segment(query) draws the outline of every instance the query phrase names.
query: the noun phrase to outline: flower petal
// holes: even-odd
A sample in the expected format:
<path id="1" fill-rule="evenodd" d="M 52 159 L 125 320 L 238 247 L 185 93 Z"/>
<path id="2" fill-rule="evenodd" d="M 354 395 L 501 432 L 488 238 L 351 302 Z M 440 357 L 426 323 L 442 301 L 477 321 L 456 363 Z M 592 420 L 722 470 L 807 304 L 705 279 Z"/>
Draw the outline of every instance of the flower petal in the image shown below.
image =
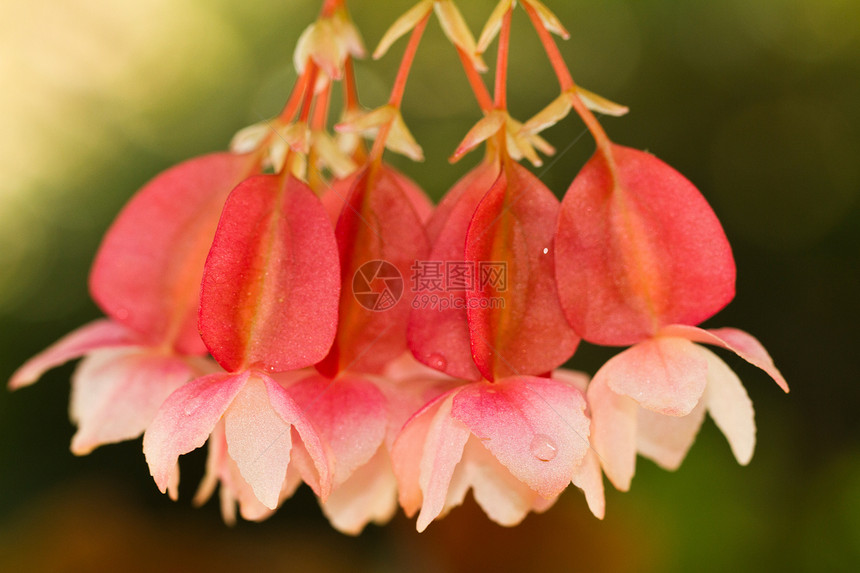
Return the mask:
<path id="1" fill-rule="evenodd" d="M 498 34 L 505 16 L 508 11 L 512 9 L 513 4 L 512 0 L 500 0 L 492 12 L 483 29 L 478 41 L 476 51 L 482 54 L 487 50 L 489 46 Z"/>
<path id="2" fill-rule="evenodd" d="M 707 381 L 707 363 L 698 346 L 683 338 L 659 336 L 639 343 L 615 356 L 604 364 L 595 376 L 605 379 L 612 391 L 631 397 L 643 407 L 669 416 L 685 416 L 696 406 L 704 392 Z"/>
<path id="3" fill-rule="evenodd" d="M 547 30 L 560 36 L 565 39 L 569 39 L 570 35 L 556 15 L 539 0 L 522 0 L 523 3 L 533 8 L 539 16 L 541 21 Z"/>
<path id="4" fill-rule="evenodd" d="M 742 465 L 747 465 L 752 457 L 756 440 L 756 429 L 752 402 L 737 375 L 718 357 L 707 349 L 701 348 L 708 360 L 708 384 L 704 398 L 709 414 L 726 437 L 737 460 Z"/>
<path id="5" fill-rule="evenodd" d="M 546 500 L 513 475 L 475 436 L 471 436 L 466 445 L 461 463 L 465 470 L 464 474 L 472 488 L 475 500 L 491 520 L 504 526 L 514 526 L 520 523 L 531 510 L 541 511 L 547 508 Z"/>
<path id="6" fill-rule="evenodd" d="M 414 308 L 410 316 L 407 334 L 409 346 L 417 359 L 432 368 L 464 380 L 478 380 L 482 377 L 474 362 L 471 351 L 464 290 L 452 288 L 447 283 L 448 268 L 462 267 L 465 262 L 466 233 L 477 206 L 499 175 L 499 163 L 484 161 L 467 174 L 446 194 L 427 226 L 428 234 L 433 242 L 428 261 L 439 265 L 438 269 L 427 265 L 414 271 L 417 283 L 412 285 L 415 291 Z M 439 274 L 437 285 L 432 280 L 437 269 Z M 441 304 L 430 304 L 435 300 Z"/>
<path id="7" fill-rule="evenodd" d="M 404 426 L 393 446 L 391 456 L 394 473 L 397 478 L 400 504 L 407 516 L 411 517 L 420 509 L 424 520 L 422 529 L 445 509 L 448 489 L 456 466 L 460 460 L 469 432 L 465 426 L 450 417 L 451 406 L 455 389 L 434 399 L 417 412 Z"/>
<path id="8" fill-rule="evenodd" d="M 735 269 L 730 247 L 717 218 L 698 190 L 682 175 L 652 155 L 613 144 L 610 151 L 600 149 L 577 175 L 562 202 L 556 241 L 556 258 L 560 298 L 568 320 L 581 337 L 597 344 L 621 346 L 640 342 L 668 324 L 697 324 L 713 315 L 734 297 Z"/>
<path id="9" fill-rule="evenodd" d="M 471 128 L 448 161 L 453 163 L 457 161 L 463 156 L 494 135 L 505 126 L 507 114 L 500 110 L 493 110 L 488 113 Z"/>
<path id="10" fill-rule="evenodd" d="M 206 352 L 197 327 L 197 312 L 203 268 L 225 200 L 232 189 L 250 173 L 254 165 L 252 156 L 220 153 L 198 157 L 182 163 L 162 173 L 142 188 L 123 209 L 103 239 L 90 275 L 90 289 L 95 302 L 111 317 L 141 334 L 154 346 L 169 341 L 182 354 L 202 354 Z"/>
<path id="11" fill-rule="evenodd" d="M 283 421 L 292 426 L 293 433 L 291 458 L 296 461 L 303 479 L 314 491 L 321 500 L 325 501 L 331 491 L 333 475 L 331 453 L 317 429 L 306 414 L 302 407 L 298 405 L 287 389 L 273 379 L 260 373 L 266 385 L 268 400 L 273 410 L 280 416 Z"/>
<path id="12" fill-rule="evenodd" d="M 100 319 L 87 324 L 68 334 L 45 350 L 32 358 L 14 372 L 9 382 L 9 388 L 13 390 L 27 386 L 35 382 L 48 370 L 61 365 L 70 360 L 78 358 L 97 349 L 138 345 L 143 342 L 136 333 L 120 323 L 106 319 Z"/>
<path id="13" fill-rule="evenodd" d="M 637 413 L 640 409 L 634 400 L 626 396 L 616 394 L 610 388 L 599 370 L 588 387 L 587 396 L 591 414 L 592 426 L 591 442 L 593 450 L 599 458 L 600 464 L 609 479 L 618 490 L 627 491 L 635 471 L 636 450 Z"/>
<path id="14" fill-rule="evenodd" d="M 603 478 L 599 459 L 594 449 L 589 449 L 581 463 L 576 469 L 572 478 L 572 483 L 584 492 L 588 506 L 592 513 L 599 519 L 603 519 L 605 515 L 605 502 L 603 482 Z"/>
<path id="15" fill-rule="evenodd" d="M 787 383 L 779 370 L 775 366 L 771 357 L 764 347 L 755 337 L 741 330 L 732 328 L 725 328 L 706 330 L 691 326 L 681 325 L 671 325 L 662 330 L 666 335 L 683 337 L 692 341 L 715 345 L 733 352 L 751 364 L 763 370 L 787 393 L 789 389 Z"/>
<path id="16" fill-rule="evenodd" d="M 70 401 L 70 416 L 79 427 L 72 441 L 71 449 L 77 455 L 86 455 L 99 445 L 135 438 L 143 433 L 164 401 L 174 391 L 197 374 L 184 359 L 136 347 L 96 350 L 81 362 L 72 379 L 72 389 Z"/>
<path id="17" fill-rule="evenodd" d="M 463 387 L 456 395 L 453 402 L 452 416 L 467 426 L 514 476 L 547 499 L 557 496 L 570 482 L 575 469 L 588 451 L 589 421 L 585 414 L 586 402 L 582 393 L 567 384 L 544 378 L 521 376 L 506 378 L 493 383 L 476 383 Z"/>
<path id="18" fill-rule="evenodd" d="M 343 533 L 357 536 L 369 522 L 384 524 L 393 517 L 397 509 L 397 483 L 391 467 L 391 462 L 385 447 L 380 447 L 370 461 L 359 468 L 341 485 L 332 491 L 326 502 L 321 506 L 324 513 L 334 527 Z"/>
<path id="19" fill-rule="evenodd" d="M 277 176 L 264 175 L 247 179 L 229 196 L 204 271 L 201 291 L 200 332 L 214 358 L 229 372 L 253 365 L 275 372 L 289 371 L 314 364 L 326 355 L 336 332 L 339 289 L 339 266 L 334 233 L 324 207 L 307 185 L 290 176 L 285 183 Z"/>
<path id="20" fill-rule="evenodd" d="M 428 250 L 428 243 L 421 220 L 408 195 L 416 190 L 407 191 L 399 185 L 403 179 L 394 175 L 384 164 L 379 170 L 366 169 L 356 178 L 337 224 L 336 235 L 339 249 L 341 290 L 339 312 L 339 327 L 329 354 L 316 368 L 330 378 L 345 369 L 379 374 L 390 361 L 401 355 L 406 349 L 406 331 L 414 293 L 406 284 L 416 260 L 422 260 Z"/>
<path id="21" fill-rule="evenodd" d="M 487 71 L 487 66 L 478 53 L 475 40 L 463 17 L 452 0 L 436 0 L 433 5 L 443 31 L 450 41 L 468 56 L 478 71 Z"/>
<path id="22" fill-rule="evenodd" d="M 514 162 L 506 161 L 502 174 L 478 205 L 472 218 L 466 238 L 465 259 L 475 267 L 475 280 L 466 293 L 471 350 L 477 366 L 486 379 L 516 374 L 540 375 L 558 367 L 573 355 L 579 340 L 573 330 L 564 318 L 559 301 L 555 272 L 553 221 L 557 218 L 559 203 L 550 190 L 525 168 Z"/>
<path id="23" fill-rule="evenodd" d="M 215 374 L 203 377 L 184 385 L 170 395 L 164 402 L 144 435 L 143 448 L 151 474 L 160 490 L 164 492 L 177 470 L 177 461 L 179 456 L 202 446 L 227 408 L 249 379 L 249 373 L 245 372 L 237 375 L 225 374 Z"/>
<path id="24" fill-rule="evenodd" d="M 333 380 L 317 375 L 313 375 L 289 387 L 288 391 L 330 448 L 333 458 L 333 472 L 332 487 L 336 488 L 345 482 L 356 469 L 368 463 L 377 451 L 385 438 L 388 422 L 385 396 L 371 383 L 355 376 L 343 375 Z"/>
<path id="25" fill-rule="evenodd" d="M 640 454 L 652 460 L 665 469 L 672 471 L 678 468 L 692 445 L 704 419 L 705 413 L 705 399 L 703 398 L 689 413 L 683 416 L 671 416 L 640 408 L 637 417 L 637 449 Z"/>
<path id="26" fill-rule="evenodd" d="M 380 59 L 396 41 L 415 27 L 433 8 L 433 0 L 423 0 L 415 5 L 402 15 L 391 25 L 383 36 L 373 54 L 373 59 Z"/>

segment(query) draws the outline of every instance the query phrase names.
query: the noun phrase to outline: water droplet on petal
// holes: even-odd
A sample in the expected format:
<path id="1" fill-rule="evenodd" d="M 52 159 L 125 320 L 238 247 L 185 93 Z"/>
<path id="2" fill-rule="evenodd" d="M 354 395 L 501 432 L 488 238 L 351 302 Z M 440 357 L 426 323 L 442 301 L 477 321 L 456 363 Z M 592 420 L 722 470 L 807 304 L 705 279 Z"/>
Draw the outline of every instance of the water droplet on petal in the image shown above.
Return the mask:
<path id="1" fill-rule="evenodd" d="M 548 254 L 549 250 L 548 248 L 544 248 L 543 250 L 543 254 Z"/>
<path id="2" fill-rule="evenodd" d="M 531 453 L 539 460 L 547 462 L 550 461 L 556 457 L 558 449 L 556 444 L 551 438 L 544 434 L 536 434 L 531 442 L 530 449 Z"/>
<path id="3" fill-rule="evenodd" d="M 447 367 L 447 361 L 442 354 L 434 353 L 429 356 L 428 363 L 429 366 L 437 370 L 442 371 Z"/>

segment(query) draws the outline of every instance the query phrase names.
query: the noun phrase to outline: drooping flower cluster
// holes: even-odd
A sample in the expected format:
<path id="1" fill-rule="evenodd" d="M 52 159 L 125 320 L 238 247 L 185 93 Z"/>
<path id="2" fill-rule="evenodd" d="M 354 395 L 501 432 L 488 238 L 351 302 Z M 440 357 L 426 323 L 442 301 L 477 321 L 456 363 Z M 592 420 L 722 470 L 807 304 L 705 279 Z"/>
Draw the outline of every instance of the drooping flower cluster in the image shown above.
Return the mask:
<path id="1" fill-rule="evenodd" d="M 758 341 L 740 330 L 697 328 L 734 298 L 735 265 L 722 227 L 699 191 L 684 177 L 652 155 L 611 143 L 591 111 L 621 116 L 627 109 L 574 85 L 550 33 L 567 34 L 558 19 L 538 0 L 521 0 L 559 77 L 561 95 L 527 123 L 517 122 L 506 110 L 506 77 L 513 1 L 501 1 L 476 42 L 452 0 L 423 0 L 393 24 L 374 55 L 379 58 L 400 36 L 411 34 L 388 104 L 372 111 L 360 110 L 351 64 L 365 50 L 342 0 L 326 0 L 319 19 L 300 37 L 294 61 L 300 76 L 281 115 L 238 133 L 230 151 L 191 159 L 157 176 L 130 201 L 106 235 L 91 271 L 91 295 L 108 317 L 82 327 L 25 364 L 11 379 L 13 389 L 32 383 L 53 366 L 84 356 L 72 379 L 71 414 L 78 427 L 71 449 L 81 455 L 100 445 L 144 436 L 142 447 L 158 488 L 177 496 L 179 456 L 209 443 L 208 470 L 195 500 L 203 503 L 218 487 L 224 519 L 263 519 L 305 482 L 312 488 L 335 528 L 356 534 L 369 522 L 384 523 L 400 505 L 421 529 L 463 501 L 469 490 L 493 521 L 515 525 L 530 511 L 546 511 L 571 482 L 582 490 L 594 515 L 604 516 L 603 472 L 619 490 L 629 488 L 637 452 L 672 470 L 680 464 L 708 410 L 727 438 L 740 464 L 751 460 L 755 437 L 752 406 L 737 376 L 701 342 L 728 349 L 767 372 L 786 392 L 789 388 Z M 399 113 L 409 71 L 425 27 L 434 11 L 458 53 L 483 115 L 452 156 L 453 161 L 485 142 L 485 158 L 456 184 L 435 208 L 417 185 L 383 161 L 385 147 L 420 160 L 423 154 Z M 574 109 L 594 136 L 598 148 L 561 200 L 518 161 L 554 151 L 538 133 Z M 559 368 L 572 357 L 581 340 L 607 346 L 631 346 L 607 362 L 593 377 Z M 482 83 L 483 53 L 499 36 L 493 96 Z M 329 131 L 330 98 L 337 85 L 344 86 L 344 108 L 335 132 Z M 359 134 L 376 137 L 371 150 L 364 147 Z"/>

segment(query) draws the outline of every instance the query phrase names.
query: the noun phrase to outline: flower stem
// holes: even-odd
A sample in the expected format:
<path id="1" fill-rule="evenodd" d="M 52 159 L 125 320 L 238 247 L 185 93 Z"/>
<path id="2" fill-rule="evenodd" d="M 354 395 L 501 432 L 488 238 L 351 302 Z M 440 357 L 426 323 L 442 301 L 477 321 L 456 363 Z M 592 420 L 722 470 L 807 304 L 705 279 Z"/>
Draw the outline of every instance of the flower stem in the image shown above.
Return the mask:
<path id="1" fill-rule="evenodd" d="M 409 73 L 422 36 L 430 17 L 430 11 L 414 28 L 402 59 L 389 100 L 388 105 L 399 111 L 401 105 Z M 380 126 L 378 134 L 370 154 L 370 158 L 373 163 L 378 165 L 381 161 L 385 146 L 386 140 L 390 131 L 392 122 Z"/>
<path id="2" fill-rule="evenodd" d="M 488 112 L 492 110 L 494 106 L 493 101 L 483 81 L 472 60 L 458 45 L 456 48 L 472 90 L 480 107 L 483 112 Z"/>
<path id="3" fill-rule="evenodd" d="M 508 9 L 503 20 L 500 31 L 494 91 L 495 104 L 495 108 L 501 110 L 506 110 L 507 102 L 506 93 L 507 77 L 508 59 L 510 39 L 510 30 L 512 13 L 512 9 Z"/>
<path id="4" fill-rule="evenodd" d="M 527 12 L 538 34 L 557 77 L 562 91 L 570 94 L 571 102 L 573 107 L 591 133 L 598 147 L 606 156 L 608 161 L 612 164 L 611 151 L 611 141 L 594 115 L 587 107 L 576 92 L 576 87 L 569 70 L 551 34 L 544 25 L 535 9 L 530 4 L 523 2 L 523 6 Z"/>

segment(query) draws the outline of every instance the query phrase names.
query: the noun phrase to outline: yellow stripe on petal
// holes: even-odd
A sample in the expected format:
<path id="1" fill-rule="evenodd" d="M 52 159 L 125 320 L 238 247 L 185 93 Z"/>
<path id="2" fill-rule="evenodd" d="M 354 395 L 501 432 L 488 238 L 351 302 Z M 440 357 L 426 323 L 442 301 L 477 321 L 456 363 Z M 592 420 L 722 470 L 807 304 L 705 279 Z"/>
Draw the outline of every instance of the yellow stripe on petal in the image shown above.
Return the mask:
<path id="1" fill-rule="evenodd" d="M 466 135 L 454 153 L 449 159 L 452 163 L 457 161 L 463 156 L 491 137 L 501 129 L 504 125 L 507 117 L 505 113 L 499 110 L 493 110 L 474 125 Z"/>
<path id="2" fill-rule="evenodd" d="M 494 9 L 484 27 L 477 45 L 477 52 L 481 54 L 485 52 L 499 32 L 503 20 L 506 13 L 513 8 L 514 4 L 513 0 L 501 0 Z"/>
<path id="3" fill-rule="evenodd" d="M 577 86 L 576 91 L 580 98 L 590 110 L 603 114 L 617 117 L 625 115 L 629 111 L 628 107 L 611 101 L 601 96 L 583 88 Z"/>
<path id="4" fill-rule="evenodd" d="M 522 128 L 522 133 L 526 135 L 536 134 L 558 122 L 568 115 L 572 107 L 570 92 L 564 92 L 554 100 L 547 106 L 526 122 Z"/>
<path id="5" fill-rule="evenodd" d="M 433 0 L 423 0 L 401 16 L 391 25 L 382 38 L 373 54 L 373 59 L 380 59 L 396 41 L 415 27 L 433 8 Z"/>
<path id="6" fill-rule="evenodd" d="M 406 156 L 415 161 L 424 161 L 423 151 L 421 147 L 414 138 L 403 120 L 399 112 L 394 117 L 386 142 L 386 147 L 392 151 Z"/>
<path id="7" fill-rule="evenodd" d="M 558 35 L 565 39 L 569 39 L 570 35 L 556 15 L 539 0 L 523 0 L 524 3 L 527 4 L 535 10 L 539 16 L 543 24 L 549 31 Z"/>
<path id="8" fill-rule="evenodd" d="M 335 130 L 339 132 L 345 133 L 364 132 L 376 128 L 393 120 L 396 113 L 396 109 L 389 105 L 385 105 L 370 111 L 362 113 L 336 125 Z"/>
<path id="9" fill-rule="evenodd" d="M 437 0 L 434 5 L 435 11 L 444 32 L 449 39 L 453 44 L 461 49 L 468 55 L 476 69 L 480 71 L 487 71 L 487 66 L 478 53 L 475 40 L 462 15 L 452 0 Z"/>

